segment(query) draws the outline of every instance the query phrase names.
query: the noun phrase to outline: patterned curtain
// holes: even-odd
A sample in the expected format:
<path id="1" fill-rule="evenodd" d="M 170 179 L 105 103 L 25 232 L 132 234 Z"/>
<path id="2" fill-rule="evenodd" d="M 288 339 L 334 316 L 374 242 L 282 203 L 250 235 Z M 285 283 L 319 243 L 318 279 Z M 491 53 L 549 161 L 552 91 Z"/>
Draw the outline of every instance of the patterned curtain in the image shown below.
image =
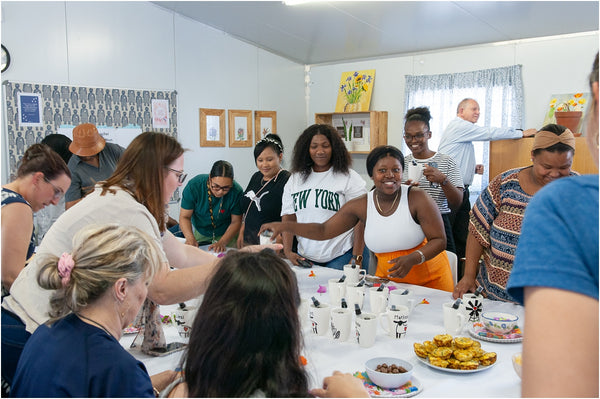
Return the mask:
<path id="1" fill-rule="evenodd" d="M 446 126 L 456 115 L 456 109 L 458 104 L 463 98 L 470 97 L 478 101 L 481 111 L 478 125 L 490 126 L 522 127 L 524 103 L 523 95 L 522 68 L 521 64 L 512 66 L 459 73 L 417 76 L 406 75 L 406 84 L 405 97 L 406 110 L 420 106 L 429 106 L 432 116 L 430 124 L 432 135 L 429 145 L 432 150 L 437 150 L 440 138 Z M 478 192 L 486 186 L 489 179 L 488 173 L 489 147 L 488 143 L 475 143 L 477 162 L 486 165 L 484 176 L 480 179 L 475 178 L 471 193 Z"/>

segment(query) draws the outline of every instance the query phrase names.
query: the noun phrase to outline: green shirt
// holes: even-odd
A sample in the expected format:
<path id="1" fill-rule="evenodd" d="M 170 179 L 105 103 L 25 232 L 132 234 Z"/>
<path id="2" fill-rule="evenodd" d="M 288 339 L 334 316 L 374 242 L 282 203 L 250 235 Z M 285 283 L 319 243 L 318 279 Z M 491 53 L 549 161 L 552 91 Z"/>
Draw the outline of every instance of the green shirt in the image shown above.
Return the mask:
<path id="1" fill-rule="evenodd" d="M 230 191 L 220 198 L 211 196 L 211 203 L 209 199 L 207 183 L 209 176 L 208 174 L 200 174 L 191 179 L 183 191 L 181 205 L 182 209 L 193 210 L 191 219 L 193 227 L 201 234 L 208 237 L 213 237 L 213 225 L 211 220 L 210 207 L 212 207 L 215 226 L 214 231 L 214 236 L 219 237 L 223 235 L 231 223 L 231 215 L 241 215 L 240 200 L 243 193 L 243 189 L 237 182 L 233 181 L 233 186 Z"/>

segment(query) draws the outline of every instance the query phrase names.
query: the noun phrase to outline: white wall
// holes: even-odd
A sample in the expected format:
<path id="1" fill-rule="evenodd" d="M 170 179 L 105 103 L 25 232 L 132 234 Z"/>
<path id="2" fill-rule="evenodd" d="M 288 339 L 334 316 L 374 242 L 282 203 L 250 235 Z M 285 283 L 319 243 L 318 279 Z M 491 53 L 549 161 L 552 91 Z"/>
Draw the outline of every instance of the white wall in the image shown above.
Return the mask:
<path id="1" fill-rule="evenodd" d="M 225 158 L 234 164 L 237 179 L 244 187 L 255 169 L 251 148 L 199 148 L 199 108 L 277 110 L 277 128 L 286 148 L 285 160 L 288 166 L 295 139 L 305 127 L 304 67 L 232 38 L 221 32 L 145 2 L 14 2 L 2 1 L 2 43 L 11 51 L 12 61 L 9 70 L 2 75 L 2 80 L 108 87 L 171 90 L 178 90 L 178 138 L 189 151 L 185 156 L 185 169 L 192 175 L 208 172 L 213 162 Z M 598 32 L 585 36 L 483 46 L 331 65 L 316 65 L 311 67 L 311 97 L 308 111 L 312 123 L 314 112 L 334 112 L 338 84 L 342 72 L 357 69 L 377 69 L 370 109 L 389 111 L 389 144 L 401 146 L 405 74 L 432 74 L 458 72 L 517 64 L 522 64 L 525 89 L 525 127 L 540 127 L 549 97 L 552 93 L 588 91 L 586 77 L 589 72 L 593 56 L 598 50 Z M 354 155 L 354 168 L 367 179 L 364 155 Z M 179 211 L 173 208 L 171 214 L 176 217 Z"/>
<path id="2" fill-rule="evenodd" d="M 192 175 L 208 172 L 213 162 L 220 159 L 227 159 L 233 164 L 237 180 L 245 187 L 256 169 L 251 148 L 199 148 L 199 108 L 211 108 L 277 111 L 277 127 L 290 156 L 297 134 L 305 128 L 304 111 L 303 66 L 274 55 L 242 42 L 204 25 L 176 15 L 147 2 L 2 2 L 2 42 L 11 52 L 11 66 L 2 76 L 3 80 L 104 87 L 169 90 L 175 89 L 178 93 L 178 138 L 184 147 L 190 150 L 185 155 L 185 170 Z M 178 217 L 178 208 L 172 206 L 171 216 Z M 3 184 L 7 178 L 3 172 Z"/>
<path id="3" fill-rule="evenodd" d="M 404 98 L 405 94 L 405 75 L 424 75 L 461 72 L 522 64 L 525 99 L 525 113 L 524 128 L 536 127 L 540 128 L 552 94 L 576 92 L 578 91 L 589 92 L 587 77 L 591 69 L 593 58 L 598 50 L 598 32 L 564 38 L 542 38 L 535 40 L 457 49 L 405 56 L 328 65 L 316 65 L 311 67 L 311 94 L 310 113 L 333 112 L 335 108 L 337 90 L 342 72 L 354 70 L 375 69 L 375 81 L 371 102 L 371 110 L 388 111 L 388 144 L 402 148 L 403 118 L 405 110 Z M 366 155 L 354 155 L 354 169 L 364 177 L 370 187 L 365 165 Z"/>

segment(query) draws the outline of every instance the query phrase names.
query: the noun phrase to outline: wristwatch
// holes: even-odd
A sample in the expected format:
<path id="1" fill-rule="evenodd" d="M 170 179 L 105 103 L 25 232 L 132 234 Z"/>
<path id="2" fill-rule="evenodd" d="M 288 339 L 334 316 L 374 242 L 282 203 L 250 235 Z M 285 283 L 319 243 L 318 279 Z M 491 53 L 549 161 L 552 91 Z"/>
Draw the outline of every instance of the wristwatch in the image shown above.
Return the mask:
<path id="1" fill-rule="evenodd" d="M 361 264 L 362 264 L 363 258 L 363 256 L 361 255 L 352 255 L 352 258 L 356 260 L 356 263 Z"/>
<path id="2" fill-rule="evenodd" d="M 448 178 L 445 178 L 443 182 L 442 181 L 441 186 L 445 186 L 449 181 Z"/>

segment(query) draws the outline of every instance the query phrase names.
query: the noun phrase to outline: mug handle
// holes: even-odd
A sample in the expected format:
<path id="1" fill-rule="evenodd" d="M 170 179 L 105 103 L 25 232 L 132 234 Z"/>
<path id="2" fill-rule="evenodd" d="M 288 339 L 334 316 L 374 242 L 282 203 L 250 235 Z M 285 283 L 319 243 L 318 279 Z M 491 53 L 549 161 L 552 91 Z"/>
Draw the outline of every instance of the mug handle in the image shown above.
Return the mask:
<path id="1" fill-rule="evenodd" d="M 466 319 L 465 315 L 461 312 L 456 312 L 456 316 L 458 317 L 459 321 L 459 325 L 461 326 L 457 334 L 461 333 L 464 328 L 466 320 Z"/>
<path id="2" fill-rule="evenodd" d="M 381 327 L 383 328 L 387 335 L 388 333 L 389 335 L 389 312 L 387 312 L 380 315 L 379 319 Z"/>
<path id="3" fill-rule="evenodd" d="M 359 281 L 363 280 L 367 277 L 366 276 L 367 273 L 365 269 L 360 269 L 358 273 L 359 275 Z M 360 277 L 361 275 L 362 273 L 362 277 Z"/>

